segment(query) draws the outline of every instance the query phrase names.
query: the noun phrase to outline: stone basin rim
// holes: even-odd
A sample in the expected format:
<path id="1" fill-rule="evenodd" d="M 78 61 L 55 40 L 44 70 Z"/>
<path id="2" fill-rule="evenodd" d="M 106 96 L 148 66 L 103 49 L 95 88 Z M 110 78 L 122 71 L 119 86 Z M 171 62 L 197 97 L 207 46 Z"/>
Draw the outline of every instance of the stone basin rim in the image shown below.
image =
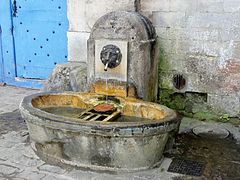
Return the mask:
<path id="1" fill-rule="evenodd" d="M 151 102 L 144 101 L 139 99 L 131 98 L 126 97 L 126 98 L 119 97 L 115 97 L 118 98 L 126 100 L 135 100 L 139 103 L 147 104 L 145 103 L 156 105 L 163 108 L 167 113 L 168 115 L 163 118 L 160 120 L 154 120 L 147 122 L 148 121 L 140 122 L 100 122 L 95 121 L 93 122 L 83 121 L 79 121 L 79 119 L 77 118 L 66 117 L 46 112 L 40 109 L 33 106 L 32 104 L 32 100 L 40 96 L 57 95 L 57 96 L 64 95 L 78 96 L 80 93 L 81 95 L 88 94 L 97 95 L 99 94 L 91 93 L 86 93 L 66 92 L 45 92 L 41 93 L 38 93 L 27 96 L 21 102 L 19 107 L 21 111 L 24 111 L 34 116 L 41 117 L 45 119 L 46 120 L 52 121 L 56 123 L 74 125 L 80 126 L 78 125 L 84 126 L 104 128 L 112 128 L 110 129 L 119 128 L 142 128 L 144 125 L 144 128 L 161 126 L 165 126 L 176 124 L 180 122 L 180 118 L 179 117 L 175 111 L 163 105 Z M 71 121 L 67 119 L 72 119 L 72 121 Z M 99 97 L 101 96 L 100 94 Z"/>

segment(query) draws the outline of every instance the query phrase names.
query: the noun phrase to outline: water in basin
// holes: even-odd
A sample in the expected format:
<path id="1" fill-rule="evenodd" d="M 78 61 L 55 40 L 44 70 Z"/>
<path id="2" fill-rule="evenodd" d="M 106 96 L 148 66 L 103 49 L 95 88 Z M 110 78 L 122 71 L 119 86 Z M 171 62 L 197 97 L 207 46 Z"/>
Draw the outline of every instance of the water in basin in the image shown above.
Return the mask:
<path id="1" fill-rule="evenodd" d="M 45 107 L 40 109 L 42 110 L 49 113 L 61 116 L 73 118 L 78 118 L 79 114 L 81 114 L 85 109 L 80 108 L 68 107 Z M 145 122 L 153 121 L 153 120 L 146 118 L 137 117 L 133 116 L 120 115 L 119 117 L 112 121 L 110 122 Z M 82 119 L 75 119 L 76 121 L 79 120 L 79 121 Z"/>

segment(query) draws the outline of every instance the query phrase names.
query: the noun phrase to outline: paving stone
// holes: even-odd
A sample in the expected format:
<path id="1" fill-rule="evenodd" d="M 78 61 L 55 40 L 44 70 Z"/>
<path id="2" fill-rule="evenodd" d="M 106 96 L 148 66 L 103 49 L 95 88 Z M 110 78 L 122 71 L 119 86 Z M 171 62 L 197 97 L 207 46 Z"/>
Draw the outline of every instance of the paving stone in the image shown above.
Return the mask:
<path id="1" fill-rule="evenodd" d="M 17 178 L 22 178 L 26 180 L 39 180 L 46 176 L 46 174 L 40 173 L 36 171 L 25 170 L 25 171 L 15 176 Z"/>
<path id="2" fill-rule="evenodd" d="M 29 146 L 25 146 L 25 147 L 21 145 L 22 146 L 11 148 L 0 148 L 0 162 L 1 160 L 4 161 L 9 160 L 9 161 L 14 163 L 19 164 L 23 161 L 25 161 L 27 162 L 23 162 L 23 164 L 27 163 L 29 167 L 30 163 L 32 165 L 36 164 L 37 165 L 44 163 L 39 158 L 33 151 Z M 26 159 L 30 159 L 30 161 L 27 161 L 26 160 Z"/>
<path id="3" fill-rule="evenodd" d="M 57 166 L 53 166 L 48 164 L 45 164 L 37 168 L 41 171 L 44 171 L 52 173 L 61 174 L 65 173 L 67 171 Z"/>
<path id="4" fill-rule="evenodd" d="M 5 176 L 4 178 L 0 173 L 0 180 L 8 180 Z"/>
<path id="5" fill-rule="evenodd" d="M 35 153 L 32 149 L 29 144 L 20 144 L 16 145 L 13 149 L 12 147 L 13 152 L 18 152 L 18 154 L 22 154 L 20 155 L 24 156 L 28 158 L 35 159 L 40 159 Z"/>
<path id="6" fill-rule="evenodd" d="M 9 132 L 16 131 L 14 132 L 19 132 L 23 130 L 27 130 L 27 127 L 24 120 L 22 118 L 19 111 L 18 110 L 16 111 L 0 114 L 0 140 L 1 139 L 5 138 L 2 136 L 1 135 L 7 134 Z M 1 147 L 1 142 L 0 145 Z"/>
<path id="7" fill-rule="evenodd" d="M 136 180 L 134 179 L 139 180 L 151 180 L 156 178 L 156 173 L 155 175 L 154 170 L 148 170 L 146 171 L 142 171 L 133 173 L 133 179 Z"/>
<path id="8" fill-rule="evenodd" d="M 6 175 L 10 175 L 15 173 L 20 172 L 20 169 L 16 167 L 6 164 L 0 164 L 0 174 Z"/>
<path id="9" fill-rule="evenodd" d="M 10 159 L 10 162 L 23 166 L 30 167 L 34 167 L 42 165 L 44 162 L 42 160 L 38 159 L 30 158 L 26 156 L 22 155 L 20 156 L 19 156 L 15 158 Z"/>
<path id="10" fill-rule="evenodd" d="M 26 141 L 26 137 L 21 137 L 18 132 L 17 132 L 11 131 L 13 132 L 10 132 L 6 134 L 3 135 L 0 139 L 0 147 L 11 148 L 17 144 L 17 143 L 21 143 L 25 141 Z"/>
<path id="11" fill-rule="evenodd" d="M 59 175 L 53 174 L 55 175 L 47 175 L 40 180 L 70 180 L 70 178 L 62 176 L 63 175 Z M 81 178 L 82 177 L 78 178 L 81 179 Z"/>
<path id="12" fill-rule="evenodd" d="M 0 87 L 0 95 L 1 93 L 0 100 L 1 104 L 0 109 L 0 113 L 4 113 L 11 112 L 14 110 L 18 109 L 20 103 L 23 97 L 24 97 L 27 95 L 28 95 L 39 92 L 39 90 L 35 90 L 31 89 L 21 88 L 10 86 L 3 86 L 5 87 Z M 10 98 L 15 97 L 12 99 Z"/>
<path id="13" fill-rule="evenodd" d="M 97 173 L 99 174 L 91 178 L 93 179 L 90 180 L 124 180 L 122 179 L 127 180 L 133 180 L 134 176 L 133 178 L 132 173 L 121 173 L 124 175 L 119 175 L 105 174 Z"/>
<path id="14" fill-rule="evenodd" d="M 0 151 L 0 159 L 4 161 L 5 161 L 10 157 L 12 156 L 12 153 L 10 149 L 8 148 L 2 148 L 1 146 Z"/>
<path id="15" fill-rule="evenodd" d="M 171 159 L 167 158 L 164 159 L 160 167 L 155 169 L 132 173 L 120 173 L 115 175 L 111 174 L 93 172 L 89 171 L 73 170 L 68 172 L 58 167 L 49 165 L 40 160 L 32 150 L 28 141 L 28 135 L 24 121 L 19 127 L 19 121 L 13 119 L 19 116 L 16 116 L 17 112 L 14 112 L 13 115 L 9 114 L 12 118 L 9 122 L 7 117 L 5 121 L 1 121 L 1 115 L 0 119 L 0 180 L 6 179 L 7 180 L 11 179 L 18 180 L 36 180 L 40 179 L 45 180 L 66 180 L 73 180 L 77 179 L 84 180 L 124 180 L 130 180 L 134 179 L 141 180 L 149 179 L 156 180 L 162 179 L 165 180 L 169 180 L 175 178 L 181 177 L 181 175 L 175 173 L 171 173 L 167 172 L 168 167 L 171 163 Z M 238 137 L 240 143 L 240 133 L 239 128 L 229 124 L 225 124 L 213 123 L 225 129 L 232 133 L 234 138 Z M 184 124 L 180 127 L 182 132 L 187 129 L 191 129 L 197 125 L 202 124 L 206 124 L 205 122 L 201 122 L 191 119 L 187 120 L 183 119 Z M 1 134 L 7 126 L 6 134 Z M 11 103 L 13 104 L 18 102 L 18 98 L 15 103 L 13 99 Z M 20 128 L 25 125 L 25 130 Z M 14 94 L 15 89 L 13 88 L 14 91 L 9 94 Z M 2 122 L 7 123 L 2 126 Z M 19 93 L 21 91 L 15 90 Z M 24 90 L 22 93 L 25 94 Z M 1 95 L 0 101 L 2 97 Z M 0 109 L 1 112 L 1 106 Z"/>
<path id="16" fill-rule="evenodd" d="M 81 176 L 81 180 L 88 180 L 93 178 L 99 176 L 98 174 L 91 172 L 76 170 L 75 169 L 71 171 L 70 172 L 65 174 L 67 178 L 68 177 L 74 179 L 79 179 Z"/>
<path id="17" fill-rule="evenodd" d="M 140 177 L 136 176 L 137 177 L 133 177 L 133 180 L 151 180 L 149 179 L 144 177 Z M 152 178 L 150 179 L 152 180 Z"/>

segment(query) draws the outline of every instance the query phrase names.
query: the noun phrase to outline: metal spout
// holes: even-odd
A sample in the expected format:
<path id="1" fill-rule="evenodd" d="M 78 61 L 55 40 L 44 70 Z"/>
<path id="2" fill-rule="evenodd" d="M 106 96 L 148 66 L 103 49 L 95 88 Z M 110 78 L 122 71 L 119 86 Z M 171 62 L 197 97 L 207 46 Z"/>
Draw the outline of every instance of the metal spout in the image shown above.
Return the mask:
<path id="1" fill-rule="evenodd" d="M 104 71 L 107 71 L 108 67 L 109 61 L 108 61 L 105 66 L 104 69 Z"/>

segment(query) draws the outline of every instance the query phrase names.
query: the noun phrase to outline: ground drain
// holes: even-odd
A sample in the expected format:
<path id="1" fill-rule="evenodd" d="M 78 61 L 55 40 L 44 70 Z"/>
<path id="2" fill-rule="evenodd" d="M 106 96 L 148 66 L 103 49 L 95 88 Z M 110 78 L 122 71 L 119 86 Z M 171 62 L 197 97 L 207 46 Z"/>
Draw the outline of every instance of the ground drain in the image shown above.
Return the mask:
<path id="1" fill-rule="evenodd" d="M 200 125 L 196 127 L 192 130 L 194 134 L 201 137 L 210 138 L 219 138 L 223 139 L 228 137 L 229 135 L 229 131 L 226 129 L 222 127 L 215 125 Z"/>
<path id="2" fill-rule="evenodd" d="M 203 173 L 205 167 L 204 163 L 190 160 L 186 160 L 178 158 L 174 158 L 170 165 L 168 169 L 168 172 L 178 173 L 181 174 L 193 176 L 201 176 Z"/>

